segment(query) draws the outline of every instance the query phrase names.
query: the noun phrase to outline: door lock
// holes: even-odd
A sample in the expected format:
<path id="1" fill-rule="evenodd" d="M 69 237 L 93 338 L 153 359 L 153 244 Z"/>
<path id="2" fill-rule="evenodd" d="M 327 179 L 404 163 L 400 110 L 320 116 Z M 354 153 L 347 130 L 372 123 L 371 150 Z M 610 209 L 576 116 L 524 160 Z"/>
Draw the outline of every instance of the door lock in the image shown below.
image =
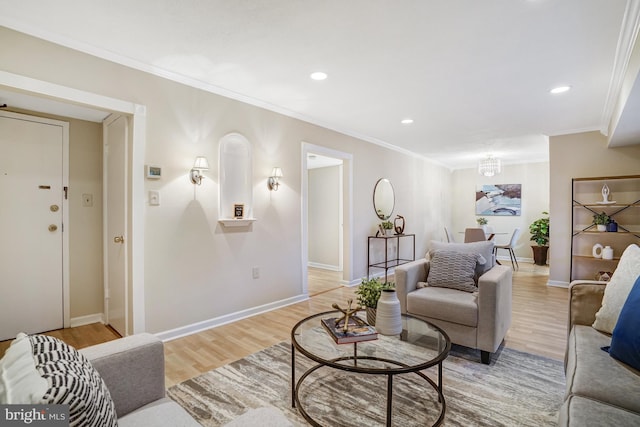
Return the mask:
<path id="1" fill-rule="evenodd" d="M 52 232 L 56 231 L 58 227 L 54 224 L 52 224 L 48 226 L 48 230 L 51 232 Z"/>
<path id="2" fill-rule="evenodd" d="M 122 243 L 120 244 L 124 243 L 124 239 L 123 236 L 118 236 L 114 237 L 114 243 Z"/>

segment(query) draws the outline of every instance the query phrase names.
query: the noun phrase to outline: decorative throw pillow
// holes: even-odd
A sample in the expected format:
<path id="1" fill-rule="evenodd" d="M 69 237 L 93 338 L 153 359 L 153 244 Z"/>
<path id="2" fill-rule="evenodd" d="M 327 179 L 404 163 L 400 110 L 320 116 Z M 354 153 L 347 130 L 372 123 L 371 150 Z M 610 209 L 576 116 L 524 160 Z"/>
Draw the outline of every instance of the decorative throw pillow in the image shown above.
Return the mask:
<path id="1" fill-rule="evenodd" d="M 31 359 L 31 366 L 45 383 L 43 388 L 42 381 L 30 380 L 34 385 L 32 392 L 25 394 L 30 396 L 31 401 L 16 401 L 25 399 L 24 389 L 22 396 L 18 396 L 10 390 L 8 394 L 13 396 L 13 403 L 52 404 L 69 404 L 70 426 L 111 427 L 117 426 L 117 418 L 114 404 L 107 388 L 99 374 L 84 355 L 56 338 L 42 335 L 28 336 L 20 333 L 12 347 L 26 340 L 29 344 L 29 352 L 20 354 L 22 358 Z M 27 379 L 23 377 L 9 385 L 12 389 L 24 386 Z"/>
<path id="2" fill-rule="evenodd" d="M 626 248 L 622 255 L 617 267 L 605 288 L 602 306 L 596 314 L 596 319 L 592 326 L 599 331 L 611 334 L 617 322 L 619 314 L 636 279 L 640 274 L 640 248 L 635 243 Z"/>
<path id="3" fill-rule="evenodd" d="M 637 327 L 640 325 L 640 276 L 638 276 L 633 287 L 628 296 L 621 311 L 616 325 L 613 331 L 609 352 L 611 356 L 640 371 L 640 328 Z"/>
<path id="4" fill-rule="evenodd" d="M 478 264 L 476 267 L 477 271 L 476 272 L 478 276 L 480 276 L 495 266 L 495 262 L 493 252 L 495 243 L 492 241 L 487 241 L 467 243 L 451 243 L 436 241 L 432 240 L 430 246 L 432 250 L 448 250 L 462 253 L 479 254 L 487 261 L 483 264 Z"/>
<path id="5" fill-rule="evenodd" d="M 431 256 L 429 271 L 427 279 L 427 285 L 435 287 L 443 287 L 455 289 L 468 292 L 473 292 L 477 291 L 477 287 L 474 278 L 476 274 L 476 265 L 482 256 L 478 254 L 462 253 L 454 251 L 442 250 L 435 250 L 430 252 Z"/>

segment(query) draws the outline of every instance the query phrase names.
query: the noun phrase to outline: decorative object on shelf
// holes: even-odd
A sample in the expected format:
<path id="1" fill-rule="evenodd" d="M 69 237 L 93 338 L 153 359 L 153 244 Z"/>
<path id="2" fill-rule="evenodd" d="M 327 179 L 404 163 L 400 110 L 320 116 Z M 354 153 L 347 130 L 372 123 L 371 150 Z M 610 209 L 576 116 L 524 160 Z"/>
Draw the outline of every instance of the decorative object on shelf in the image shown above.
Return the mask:
<path id="1" fill-rule="evenodd" d="M 614 253 L 613 249 L 609 246 L 605 246 L 602 250 L 602 258 L 605 260 L 612 260 L 614 255 Z"/>
<path id="2" fill-rule="evenodd" d="M 529 229 L 531 236 L 530 240 L 536 242 L 537 246 L 532 246 L 534 258 L 534 263 L 537 265 L 546 265 L 547 260 L 550 226 L 549 221 L 548 212 L 542 212 L 542 214 L 548 216 L 536 220 L 530 224 Z"/>
<path id="3" fill-rule="evenodd" d="M 390 221 L 383 221 L 381 224 L 382 229 L 383 231 L 383 235 L 388 236 L 392 235 L 394 224 Z"/>
<path id="4" fill-rule="evenodd" d="M 283 173 L 281 168 L 279 167 L 274 167 L 272 171 L 272 175 L 268 178 L 268 187 L 270 191 L 277 191 L 279 187 L 280 183 L 279 184 L 279 179 L 283 177 Z"/>
<path id="5" fill-rule="evenodd" d="M 602 213 L 597 213 L 593 215 L 593 224 L 597 226 L 597 230 L 602 232 L 607 231 L 607 223 L 608 225 L 610 221 L 610 217 L 604 212 L 600 212 Z"/>
<path id="6" fill-rule="evenodd" d="M 403 328 L 401 314 L 400 302 L 397 296 L 395 289 L 383 289 L 377 304 L 376 315 L 376 330 L 383 335 L 397 335 L 401 333 Z"/>
<path id="7" fill-rule="evenodd" d="M 198 156 L 195 160 L 193 167 L 190 172 L 190 178 L 191 182 L 195 185 L 201 185 L 202 180 L 204 177 L 201 172 L 209 169 L 209 166 L 207 158 L 203 156 Z"/>
<path id="8" fill-rule="evenodd" d="M 347 309 L 340 308 L 336 303 L 332 304 L 333 308 L 341 312 L 343 316 L 335 320 L 335 326 L 339 328 L 341 324 L 344 332 L 347 332 L 350 322 L 350 318 L 354 317 L 353 321 L 355 321 L 357 325 L 363 325 L 364 321 L 361 319 L 354 316 L 357 312 L 362 310 L 362 307 L 358 305 L 354 309 L 352 306 L 353 300 L 349 299 L 347 302 Z"/>
<path id="9" fill-rule="evenodd" d="M 399 215 L 397 215 L 394 221 L 394 225 L 395 233 L 399 235 L 400 235 L 404 234 L 405 224 L 405 220 L 403 216 Z"/>
<path id="10" fill-rule="evenodd" d="M 234 219 L 243 219 L 244 217 L 244 204 L 234 204 Z"/>
<path id="11" fill-rule="evenodd" d="M 376 322 L 376 310 L 379 298 L 383 289 L 390 289 L 395 287 L 394 283 L 388 282 L 383 283 L 377 278 L 370 279 L 362 279 L 361 283 L 358 287 L 355 292 L 358 304 L 366 308 L 367 318 L 367 323 L 373 326 Z"/>
<path id="12" fill-rule="evenodd" d="M 492 156 L 493 155 L 489 155 L 485 158 L 480 160 L 478 164 L 478 173 L 483 176 L 487 177 L 491 177 L 501 173 L 501 160 Z"/>
<path id="13" fill-rule="evenodd" d="M 614 219 L 612 218 L 611 218 L 609 223 L 606 226 L 606 231 L 609 232 L 617 232 L 618 230 L 618 225 Z"/>
<path id="14" fill-rule="evenodd" d="M 608 282 L 613 274 L 612 272 L 602 271 L 600 271 L 596 274 L 595 279 L 595 280 L 599 281 Z"/>
<path id="15" fill-rule="evenodd" d="M 602 255 L 603 245 L 597 243 L 593 246 L 592 251 L 592 256 L 597 259 L 598 259 L 602 258 Z"/>
<path id="16" fill-rule="evenodd" d="M 602 188 L 601 194 L 602 192 L 603 200 L 596 203 L 600 204 L 614 204 L 617 202 L 608 200 L 610 194 L 610 190 L 607 184 L 605 183 Z"/>

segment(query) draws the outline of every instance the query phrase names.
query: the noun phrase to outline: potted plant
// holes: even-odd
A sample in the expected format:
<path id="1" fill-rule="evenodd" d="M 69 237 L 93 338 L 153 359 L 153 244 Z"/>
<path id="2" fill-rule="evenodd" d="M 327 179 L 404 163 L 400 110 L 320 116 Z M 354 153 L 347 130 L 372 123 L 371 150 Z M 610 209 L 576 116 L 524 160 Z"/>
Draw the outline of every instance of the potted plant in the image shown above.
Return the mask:
<path id="1" fill-rule="evenodd" d="M 611 219 L 606 213 L 602 212 L 601 213 L 597 213 L 593 215 L 593 224 L 596 225 L 598 231 L 606 231 L 607 229 L 607 225 L 610 223 Z"/>
<path id="2" fill-rule="evenodd" d="M 530 224 L 529 229 L 531 236 L 530 240 L 536 242 L 537 246 L 532 246 L 534 258 L 534 263 L 537 265 L 546 265 L 547 260 L 549 236 L 549 221 L 548 212 L 542 212 L 542 214 L 548 216 L 536 220 Z"/>
<path id="3" fill-rule="evenodd" d="M 391 235 L 392 231 L 394 228 L 394 224 L 390 221 L 383 221 L 381 224 L 382 227 L 386 236 Z"/>
<path id="4" fill-rule="evenodd" d="M 483 217 L 480 217 L 476 219 L 477 224 L 486 232 L 487 231 L 487 227 L 488 221 L 487 219 Z"/>
<path id="5" fill-rule="evenodd" d="M 359 305 L 366 308 L 367 318 L 367 322 L 374 327 L 375 321 L 377 304 L 383 289 L 394 289 L 396 285 L 392 282 L 383 282 L 377 278 L 373 278 L 371 279 L 362 279 L 361 283 L 356 290 L 355 293 L 357 297 L 357 301 Z"/>

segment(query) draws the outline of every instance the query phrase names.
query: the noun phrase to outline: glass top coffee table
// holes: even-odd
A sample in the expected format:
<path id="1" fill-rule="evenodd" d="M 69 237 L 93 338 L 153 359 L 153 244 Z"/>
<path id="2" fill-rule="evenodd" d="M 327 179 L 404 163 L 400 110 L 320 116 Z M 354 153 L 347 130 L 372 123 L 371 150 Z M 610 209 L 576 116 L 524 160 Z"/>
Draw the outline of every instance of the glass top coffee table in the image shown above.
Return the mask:
<path id="1" fill-rule="evenodd" d="M 307 317 L 296 324 L 291 331 L 291 348 L 292 352 L 291 371 L 292 407 L 297 408 L 302 416 L 313 426 L 322 426 L 309 412 L 301 392 L 311 381 L 318 389 L 311 393 L 317 397 L 326 394 L 327 401 L 320 404 L 331 408 L 331 414 L 347 417 L 356 416 L 367 408 L 347 408 L 343 399 L 349 399 L 350 405 L 354 401 L 363 402 L 363 406 L 369 406 L 368 394 L 386 394 L 386 426 L 392 426 L 394 383 L 394 376 L 404 374 L 416 375 L 421 379 L 418 383 L 428 385 L 436 392 L 439 405 L 439 413 L 433 425 L 437 426 L 443 422 L 446 408 L 445 400 L 442 391 L 442 362 L 448 356 L 451 346 L 451 341 L 444 331 L 432 324 L 409 315 L 402 315 L 403 329 L 401 334 L 393 336 L 378 335 L 378 339 L 345 344 L 337 344 L 321 325 L 321 319 L 341 316 L 340 311 L 329 311 Z M 386 386 L 382 390 L 377 386 L 363 392 L 361 380 L 360 386 L 349 384 L 349 378 L 343 379 L 340 386 L 326 384 L 331 393 L 323 393 L 323 381 L 334 374 L 329 372 L 324 376 L 317 372 L 326 370 L 340 370 L 348 376 L 353 374 L 386 376 Z M 296 380 L 296 351 L 312 361 L 306 365 L 300 378 Z M 438 365 L 437 382 L 429 378 L 422 370 Z M 397 398 L 417 402 L 421 400 L 421 395 L 410 395 Z M 330 423 L 334 425 L 339 421 L 331 419 Z M 356 393 L 360 394 L 359 398 L 352 398 Z M 413 409 L 420 408 L 417 403 Z M 424 390 L 418 392 L 425 394 Z"/>

